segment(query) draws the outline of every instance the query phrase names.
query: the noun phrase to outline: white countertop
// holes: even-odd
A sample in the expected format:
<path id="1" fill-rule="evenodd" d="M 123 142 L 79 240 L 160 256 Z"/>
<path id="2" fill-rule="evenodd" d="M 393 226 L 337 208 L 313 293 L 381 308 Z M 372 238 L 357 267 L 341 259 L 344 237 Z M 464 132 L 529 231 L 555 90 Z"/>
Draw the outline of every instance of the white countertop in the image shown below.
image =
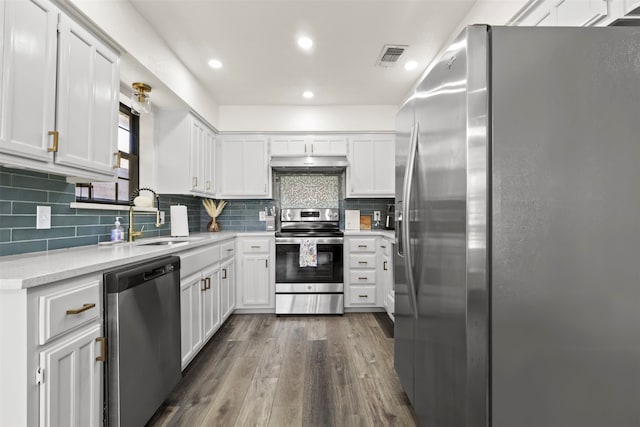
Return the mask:
<path id="1" fill-rule="evenodd" d="M 395 239 L 395 230 L 374 229 L 372 230 L 344 230 L 344 235 L 347 236 L 377 236 L 377 235 L 396 240 Z"/>
<path id="2" fill-rule="evenodd" d="M 48 251 L 8 256 L 0 258 L 0 290 L 11 290 L 28 288 L 87 274 L 96 273 L 118 267 L 123 265 L 161 256 L 175 254 L 182 251 L 233 238 L 237 236 L 273 236 L 275 232 L 240 232 L 225 231 L 214 233 L 203 232 L 191 233 L 189 237 L 181 238 L 172 238 L 168 236 L 154 238 L 140 239 L 133 243 L 122 243 L 110 245 L 95 245 Z M 144 246 L 142 243 L 166 239 L 183 239 L 189 241 L 170 245 Z"/>

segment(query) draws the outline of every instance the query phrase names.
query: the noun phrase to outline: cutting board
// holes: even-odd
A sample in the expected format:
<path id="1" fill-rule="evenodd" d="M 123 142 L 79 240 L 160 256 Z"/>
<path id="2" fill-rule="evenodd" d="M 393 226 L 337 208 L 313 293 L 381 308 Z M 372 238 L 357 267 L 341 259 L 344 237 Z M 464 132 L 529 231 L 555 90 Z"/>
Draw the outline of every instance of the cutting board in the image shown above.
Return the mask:
<path id="1" fill-rule="evenodd" d="M 370 215 L 361 215 L 360 218 L 360 230 L 371 230 L 371 226 L 372 218 Z"/>

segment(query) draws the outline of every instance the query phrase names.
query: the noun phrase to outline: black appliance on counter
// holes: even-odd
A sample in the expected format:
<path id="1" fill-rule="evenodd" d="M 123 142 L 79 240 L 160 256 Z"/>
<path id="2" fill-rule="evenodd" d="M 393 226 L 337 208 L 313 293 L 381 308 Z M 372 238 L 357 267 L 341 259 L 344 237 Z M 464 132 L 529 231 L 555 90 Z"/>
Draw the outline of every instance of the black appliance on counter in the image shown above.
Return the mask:
<path id="1" fill-rule="evenodd" d="M 339 228 L 339 210 L 331 208 L 313 209 L 290 208 L 281 210 L 281 229 L 275 233 L 276 241 L 276 314 L 342 314 L 344 310 L 343 249 L 343 233 Z M 300 252 L 308 249 L 310 244 L 315 247 L 317 266 L 301 266 Z"/>
<path id="2" fill-rule="evenodd" d="M 395 228 L 395 204 L 388 204 L 386 210 L 384 223 L 383 227 L 388 230 L 394 230 Z"/>

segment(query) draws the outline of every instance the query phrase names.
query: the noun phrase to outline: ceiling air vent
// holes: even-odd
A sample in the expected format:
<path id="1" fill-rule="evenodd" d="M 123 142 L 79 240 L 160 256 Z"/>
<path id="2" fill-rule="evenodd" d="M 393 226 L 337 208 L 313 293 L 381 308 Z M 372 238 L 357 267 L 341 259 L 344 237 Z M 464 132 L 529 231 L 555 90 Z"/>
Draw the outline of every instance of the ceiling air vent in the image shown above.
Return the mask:
<path id="1" fill-rule="evenodd" d="M 400 57 L 405 51 L 408 47 L 408 45 L 384 45 L 376 63 L 377 66 L 386 67 L 394 67 L 397 63 Z"/>

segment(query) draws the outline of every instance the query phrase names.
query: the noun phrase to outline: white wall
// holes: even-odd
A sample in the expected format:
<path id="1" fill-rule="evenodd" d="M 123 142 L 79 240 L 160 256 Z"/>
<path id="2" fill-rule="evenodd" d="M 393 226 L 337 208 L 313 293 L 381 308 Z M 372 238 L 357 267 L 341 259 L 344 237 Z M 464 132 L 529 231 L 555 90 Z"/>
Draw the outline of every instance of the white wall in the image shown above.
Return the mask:
<path id="1" fill-rule="evenodd" d="M 310 132 L 391 131 L 395 131 L 395 116 L 398 110 L 398 106 L 392 105 L 366 106 L 264 106 L 220 105 L 219 110 L 219 130 L 226 132 L 238 131 L 251 132 Z"/>

